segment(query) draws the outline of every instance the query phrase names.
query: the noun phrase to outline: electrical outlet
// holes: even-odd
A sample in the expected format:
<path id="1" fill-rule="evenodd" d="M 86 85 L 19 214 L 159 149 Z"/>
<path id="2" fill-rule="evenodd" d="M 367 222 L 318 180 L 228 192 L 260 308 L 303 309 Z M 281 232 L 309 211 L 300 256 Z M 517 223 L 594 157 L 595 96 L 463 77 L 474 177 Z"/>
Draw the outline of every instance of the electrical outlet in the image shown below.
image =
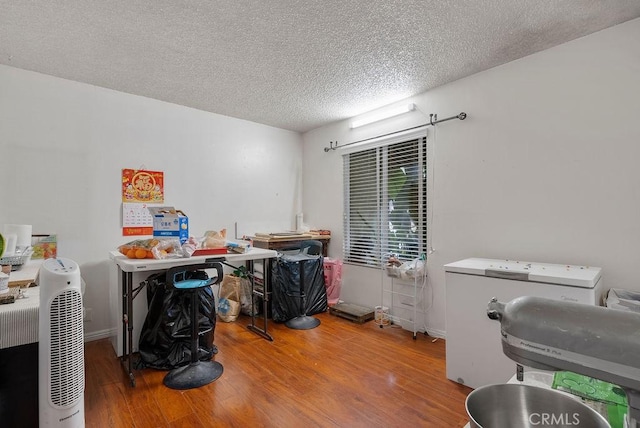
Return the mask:
<path id="1" fill-rule="evenodd" d="M 83 321 L 87 322 L 88 321 L 92 321 L 92 308 L 85 308 L 84 310 L 83 317 Z"/>

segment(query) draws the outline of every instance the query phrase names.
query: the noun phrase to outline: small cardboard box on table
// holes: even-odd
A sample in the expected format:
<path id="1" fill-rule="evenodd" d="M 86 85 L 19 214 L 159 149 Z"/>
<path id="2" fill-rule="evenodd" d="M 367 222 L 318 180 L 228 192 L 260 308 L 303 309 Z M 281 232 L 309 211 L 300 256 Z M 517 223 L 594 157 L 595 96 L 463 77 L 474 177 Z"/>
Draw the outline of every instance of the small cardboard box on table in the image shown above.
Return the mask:
<path id="1" fill-rule="evenodd" d="M 150 207 L 148 208 L 153 219 L 153 237 L 170 238 L 179 238 L 181 245 L 189 238 L 188 221 L 188 217 L 183 212 L 172 207 L 168 206 L 169 207 Z"/>

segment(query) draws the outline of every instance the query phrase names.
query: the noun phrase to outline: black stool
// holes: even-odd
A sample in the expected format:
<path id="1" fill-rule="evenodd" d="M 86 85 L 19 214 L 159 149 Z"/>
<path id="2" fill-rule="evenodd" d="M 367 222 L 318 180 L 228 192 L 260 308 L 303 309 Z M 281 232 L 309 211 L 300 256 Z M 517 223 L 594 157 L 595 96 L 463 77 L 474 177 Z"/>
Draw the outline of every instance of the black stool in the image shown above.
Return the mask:
<path id="1" fill-rule="evenodd" d="M 199 289 L 221 282 L 223 275 L 222 263 L 217 262 L 208 262 L 203 264 L 176 267 L 168 270 L 166 282 L 167 286 L 172 286 L 177 289 L 188 291 L 191 295 L 191 360 L 189 364 L 172 370 L 163 378 L 163 384 L 172 389 L 182 390 L 200 387 L 210 383 L 219 378 L 223 372 L 223 366 L 217 361 L 200 361 L 198 357 L 199 327 Z M 187 279 L 187 273 L 198 269 L 216 269 L 218 277 L 205 279 Z"/>
<path id="2" fill-rule="evenodd" d="M 305 283 L 304 266 L 305 260 L 303 259 L 298 262 L 300 276 L 299 293 L 290 297 L 299 297 L 299 315 L 286 321 L 285 324 L 288 328 L 303 330 L 312 329 L 321 324 L 320 320 L 306 314 L 305 293 Z M 281 252 L 292 255 L 292 252 L 302 255 L 322 255 L 322 242 L 315 240 L 306 240 L 300 242 L 298 245 L 282 249 Z"/>

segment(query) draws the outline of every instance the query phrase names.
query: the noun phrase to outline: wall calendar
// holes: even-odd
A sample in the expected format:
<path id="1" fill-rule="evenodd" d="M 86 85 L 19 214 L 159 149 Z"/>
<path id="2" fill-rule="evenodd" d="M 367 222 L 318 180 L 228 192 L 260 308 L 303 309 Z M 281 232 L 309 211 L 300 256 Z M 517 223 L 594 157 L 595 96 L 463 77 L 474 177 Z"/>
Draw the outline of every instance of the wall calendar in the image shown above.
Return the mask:
<path id="1" fill-rule="evenodd" d="M 153 218 L 147 209 L 151 206 L 158 206 L 164 204 L 164 173 L 160 171 L 150 171 L 144 170 L 122 169 L 122 226 L 123 236 L 150 235 L 153 233 Z"/>

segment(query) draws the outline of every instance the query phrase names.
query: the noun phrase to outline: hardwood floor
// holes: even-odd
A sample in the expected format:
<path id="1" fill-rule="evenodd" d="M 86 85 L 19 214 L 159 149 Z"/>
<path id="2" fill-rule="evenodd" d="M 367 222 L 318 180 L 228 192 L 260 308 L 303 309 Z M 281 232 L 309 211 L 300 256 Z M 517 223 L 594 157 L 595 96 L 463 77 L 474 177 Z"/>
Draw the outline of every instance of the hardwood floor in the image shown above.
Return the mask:
<path id="1" fill-rule="evenodd" d="M 86 343 L 86 369 L 85 418 L 87 427 L 132 428 L 161 427 L 463 427 L 468 421 L 464 407 L 465 396 L 472 390 L 445 378 L 445 342 L 421 334 L 413 341 L 412 333 L 393 326 L 381 329 L 373 320 L 361 325 L 324 313 L 316 315 L 323 323 L 313 330 L 292 330 L 281 324 L 269 323 L 269 330 L 275 341 L 269 342 L 247 329 L 248 317 L 242 317 L 232 323 L 217 322 L 214 341 L 220 351 L 214 358 L 224 366 L 224 373 L 218 380 L 204 387 L 183 391 L 170 390 L 161 383 L 166 371 L 146 369 L 136 371 L 137 386 L 132 388 L 108 339 Z"/>

